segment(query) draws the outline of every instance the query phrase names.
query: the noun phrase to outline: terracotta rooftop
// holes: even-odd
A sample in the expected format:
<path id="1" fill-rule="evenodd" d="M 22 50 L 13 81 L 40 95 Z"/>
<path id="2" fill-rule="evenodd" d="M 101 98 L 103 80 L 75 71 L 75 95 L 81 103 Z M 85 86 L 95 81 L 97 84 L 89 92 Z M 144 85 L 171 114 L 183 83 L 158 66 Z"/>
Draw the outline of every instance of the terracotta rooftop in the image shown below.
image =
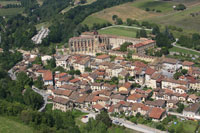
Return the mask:
<path id="1" fill-rule="evenodd" d="M 65 105 L 69 102 L 69 100 L 64 98 L 59 97 L 55 97 L 54 99 L 53 97 L 53 102 L 59 103 Z"/>
<path id="2" fill-rule="evenodd" d="M 72 92 L 71 90 L 62 90 L 56 89 L 58 90 L 53 90 L 54 94 L 59 95 L 70 96 Z"/>
<path id="3" fill-rule="evenodd" d="M 191 66 L 195 64 L 193 62 L 185 61 L 181 64 L 184 66 Z"/>
<path id="4" fill-rule="evenodd" d="M 92 109 L 93 108 L 100 110 L 104 108 L 103 106 L 99 104 L 94 104 L 96 105 L 92 105 Z"/>
<path id="5" fill-rule="evenodd" d="M 149 114 L 149 117 L 155 119 L 160 119 L 162 115 L 165 111 L 166 110 L 159 108 L 156 107 L 152 108 Z"/>
<path id="6" fill-rule="evenodd" d="M 148 41 L 144 41 L 140 43 L 133 45 L 133 47 L 137 48 L 142 47 L 146 45 L 148 45 L 152 43 L 156 43 L 155 42 L 154 40 L 146 40 Z"/>
<path id="7" fill-rule="evenodd" d="M 79 78 L 75 78 L 71 80 L 68 82 L 75 83 L 79 81 L 81 80 Z"/>
<path id="8" fill-rule="evenodd" d="M 149 67 L 148 66 L 145 72 L 147 75 L 151 75 L 155 72 L 157 71 Z"/>
<path id="9" fill-rule="evenodd" d="M 100 55 L 95 58 L 99 59 L 103 59 L 110 58 L 110 56 L 108 55 L 102 54 L 104 55 Z"/>
<path id="10" fill-rule="evenodd" d="M 53 80 L 53 76 L 51 71 L 46 71 L 44 74 L 43 78 L 45 81 L 49 81 Z"/>
<path id="11" fill-rule="evenodd" d="M 143 68 L 147 66 L 147 65 L 142 62 L 138 61 L 135 61 L 134 64 L 134 66 L 138 67 L 142 67 Z"/>

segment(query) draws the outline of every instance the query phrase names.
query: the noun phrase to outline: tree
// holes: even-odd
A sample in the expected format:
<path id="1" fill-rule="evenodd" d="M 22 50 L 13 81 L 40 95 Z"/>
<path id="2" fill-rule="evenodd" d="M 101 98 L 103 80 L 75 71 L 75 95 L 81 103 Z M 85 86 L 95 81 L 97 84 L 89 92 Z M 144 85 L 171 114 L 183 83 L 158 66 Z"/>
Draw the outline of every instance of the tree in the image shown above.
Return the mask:
<path id="1" fill-rule="evenodd" d="M 160 33 L 160 30 L 158 26 L 157 25 L 153 27 L 152 32 L 153 35 L 156 35 Z"/>
<path id="2" fill-rule="evenodd" d="M 182 68 L 181 73 L 184 75 L 186 75 L 188 71 L 189 70 L 183 69 Z"/>
<path id="3" fill-rule="evenodd" d="M 130 45 L 132 45 L 132 43 L 128 42 L 123 43 L 120 47 L 120 51 L 124 52 L 127 51 L 127 47 Z"/>
<path id="4" fill-rule="evenodd" d="M 176 5 L 177 6 L 173 9 L 175 10 L 179 10 L 177 11 L 181 10 L 185 10 L 186 8 L 187 7 L 183 4 L 180 4 Z"/>
<path id="5" fill-rule="evenodd" d="M 35 82 L 34 80 L 34 86 L 35 86 L 39 89 L 44 89 L 44 83 L 42 77 L 43 76 L 39 76 Z"/>
<path id="6" fill-rule="evenodd" d="M 180 103 L 179 102 L 177 112 L 179 113 L 183 113 L 182 112 L 184 108 L 184 104 Z"/>
<path id="7" fill-rule="evenodd" d="M 140 29 L 140 37 L 145 37 L 146 39 L 147 35 L 146 30 L 142 29 L 141 31 Z"/>
<path id="8" fill-rule="evenodd" d="M 26 90 L 24 94 L 24 102 L 26 105 L 30 106 L 34 109 L 39 109 L 42 105 L 44 101 L 43 102 L 43 97 L 35 92 L 29 87 L 27 88 L 26 89 Z"/>
<path id="9" fill-rule="evenodd" d="M 56 61 L 54 57 L 52 59 L 48 60 L 47 61 L 47 65 L 45 66 L 47 69 L 51 69 L 52 71 L 56 66 Z"/>
<path id="10" fill-rule="evenodd" d="M 119 25 L 123 24 L 123 22 L 121 18 L 117 18 L 116 20 L 116 24 Z"/>
<path id="11" fill-rule="evenodd" d="M 101 111 L 100 114 L 97 115 L 96 118 L 97 121 L 100 122 L 104 123 L 107 127 L 110 127 L 112 125 L 112 121 L 109 116 L 107 112 L 105 111 Z"/>
<path id="12" fill-rule="evenodd" d="M 136 38 L 145 37 L 146 39 L 147 35 L 146 30 L 143 29 L 136 32 Z"/>
<path id="13" fill-rule="evenodd" d="M 129 26 L 133 25 L 134 21 L 132 19 L 128 18 L 127 17 L 126 24 Z"/>
<path id="14" fill-rule="evenodd" d="M 17 83 L 24 87 L 26 86 L 24 85 L 32 85 L 32 79 L 29 78 L 25 72 L 21 72 L 17 73 Z"/>
<path id="15" fill-rule="evenodd" d="M 182 73 L 178 72 L 177 72 L 173 75 L 174 79 L 178 80 L 181 75 L 182 77 Z"/>
<path id="16" fill-rule="evenodd" d="M 37 64 L 42 65 L 42 61 L 40 56 L 37 56 L 34 62 L 33 63 L 33 64 Z"/>
<path id="17" fill-rule="evenodd" d="M 113 15 L 112 18 L 113 21 L 117 21 L 115 20 L 119 17 L 117 15 Z"/>
<path id="18" fill-rule="evenodd" d="M 87 72 L 92 72 L 92 69 L 88 67 L 86 67 L 85 70 Z"/>

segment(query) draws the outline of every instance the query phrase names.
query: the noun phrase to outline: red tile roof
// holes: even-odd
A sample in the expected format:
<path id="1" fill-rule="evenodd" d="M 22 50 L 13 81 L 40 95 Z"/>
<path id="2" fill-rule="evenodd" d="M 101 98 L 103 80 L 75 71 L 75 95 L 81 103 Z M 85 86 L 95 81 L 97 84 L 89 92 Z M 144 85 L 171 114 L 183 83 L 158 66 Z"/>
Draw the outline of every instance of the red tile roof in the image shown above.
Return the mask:
<path id="1" fill-rule="evenodd" d="M 184 66 L 191 66 L 195 64 L 193 62 L 185 61 L 181 64 Z"/>
<path id="2" fill-rule="evenodd" d="M 71 80 L 68 82 L 75 83 L 79 81 L 81 80 L 79 78 L 75 78 Z"/>
<path id="3" fill-rule="evenodd" d="M 153 69 L 149 67 L 148 67 L 145 72 L 147 75 L 151 75 L 155 72 L 157 71 Z"/>
<path id="4" fill-rule="evenodd" d="M 53 80 L 53 76 L 51 71 L 48 71 L 44 72 L 44 74 L 43 78 L 46 82 L 47 81 Z"/>
<path id="5" fill-rule="evenodd" d="M 135 45 L 134 46 L 135 48 L 142 47 L 146 45 L 148 45 L 155 42 L 154 40 L 149 40 L 142 42 Z"/>
<path id="6" fill-rule="evenodd" d="M 91 107 L 99 110 L 100 110 L 104 108 L 103 106 L 99 104 L 96 104 Z"/>
<path id="7" fill-rule="evenodd" d="M 149 114 L 149 117 L 155 119 L 160 119 L 162 115 L 165 111 L 164 109 L 153 107 L 155 108 L 152 108 Z"/>
<path id="8" fill-rule="evenodd" d="M 99 59 L 105 59 L 111 57 L 108 55 L 102 54 L 104 55 L 100 55 L 95 58 Z"/>
<path id="9" fill-rule="evenodd" d="M 142 67 L 143 68 L 147 66 L 147 65 L 142 62 L 138 61 L 135 61 L 134 64 L 134 66 L 138 67 Z"/>

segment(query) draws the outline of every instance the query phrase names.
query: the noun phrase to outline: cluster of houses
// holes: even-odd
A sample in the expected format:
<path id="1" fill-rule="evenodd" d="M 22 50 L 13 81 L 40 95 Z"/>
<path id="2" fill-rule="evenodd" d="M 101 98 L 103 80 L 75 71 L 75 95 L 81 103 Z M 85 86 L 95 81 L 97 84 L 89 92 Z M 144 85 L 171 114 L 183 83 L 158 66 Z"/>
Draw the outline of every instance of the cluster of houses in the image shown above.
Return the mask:
<path id="1" fill-rule="evenodd" d="M 53 109 L 58 109 L 64 111 L 74 108 L 81 108 L 79 109 L 98 112 L 102 110 L 107 110 L 110 114 L 115 113 L 123 113 L 126 115 L 135 115 L 139 113 L 144 116 L 149 117 L 156 121 L 160 121 L 166 117 L 167 111 L 178 108 L 178 104 L 182 103 L 188 106 L 183 112 L 184 116 L 193 119 L 198 114 L 200 107 L 198 102 L 200 97 L 195 94 L 190 93 L 190 90 L 200 90 L 200 68 L 194 66 L 194 63 L 186 61 L 182 62 L 178 60 L 164 57 L 157 58 L 144 55 L 134 54 L 132 56 L 135 61 L 127 61 L 126 59 L 127 53 L 118 51 L 110 50 L 108 53 L 95 56 L 76 54 L 61 55 L 57 54 L 54 57 L 44 56 L 42 60 L 44 64 L 49 58 L 55 58 L 57 67 L 63 67 L 66 71 L 75 70 L 79 70 L 81 74 L 79 75 L 71 75 L 66 72 L 60 72 L 58 71 L 54 73 L 49 70 L 45 70 L 42 65 L 36 64 L 32 64 L 37 56 L 38 55 L 24 55 L 24 60 L 16 65 L 14 68 L 14 72 L 24 71 L 35 80 L 40 76 L 42 76 L 44 84 L 52 95 L 48 97 L 53 101 Z M 187 74 L 180 76 L 178 80 L 174 80 L 173 76 L 176 72 L 183 69 L 187 69 Z M 112 80 L 117 80 L 118 84 L 113 84 Z M 146 65 L 143 61 L 149 62 Z"/>

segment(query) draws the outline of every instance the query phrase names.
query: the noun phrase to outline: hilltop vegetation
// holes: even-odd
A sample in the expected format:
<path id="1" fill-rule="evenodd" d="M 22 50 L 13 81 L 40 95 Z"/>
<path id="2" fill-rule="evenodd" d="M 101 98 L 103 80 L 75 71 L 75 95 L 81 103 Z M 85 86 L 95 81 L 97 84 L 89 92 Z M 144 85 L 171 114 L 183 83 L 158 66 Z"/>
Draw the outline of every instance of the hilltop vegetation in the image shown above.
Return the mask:
<path id="1" fill-rule="evenodd" d="M 135 19 L 141 21 L 149 21 L 153 23 L 156 23 L 162 26 L 175 26 L 186 30 L 186 33 L 199 32 L 200 30 L 199 23 L 200 25 L 200 2 L 197 0 L 190 0 L 192 1 L 184 0 L 163 1 L 145 0 L 136 0 L 136 1 L 109 8 L 93 14 L 86 18 L 83 23 L 88 22 L 88 25 L 92 25 L 94 22 L 98 24 L 97 20 L 100 19 L 102 20 L 98 22 L 101 23 L 105 21 L 113 23 L 112 18 L 113 15 L 117 15 L 125 21 L 128 18 Z M 173 9 L 173 6 L 177 6 L 181 3 L 183 3 L 186 7 L 186 9 L 182 11 L 178 11 Z M 176 35 L 179 35 L 179 33 L 175 32 Z"/>

